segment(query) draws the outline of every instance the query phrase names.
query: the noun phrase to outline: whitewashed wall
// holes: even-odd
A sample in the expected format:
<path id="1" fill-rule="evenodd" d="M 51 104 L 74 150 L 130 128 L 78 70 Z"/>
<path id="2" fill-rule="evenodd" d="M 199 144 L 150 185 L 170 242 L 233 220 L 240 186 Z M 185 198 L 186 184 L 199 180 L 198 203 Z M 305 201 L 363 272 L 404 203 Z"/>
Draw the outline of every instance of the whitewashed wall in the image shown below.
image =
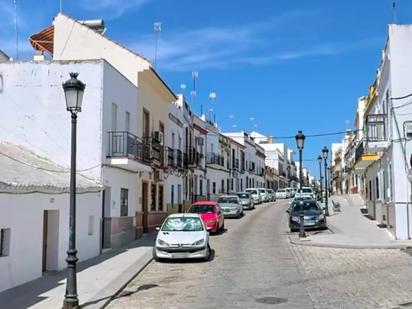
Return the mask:
<path id="1" fill-rule="evenodd" d="M 56 270 L 60 270 L 66 267 L 66 258 L 68 247 L 69 223 L 69 194 L 43 194 L 35 193 L 22 195 L 0 194 L 0 228 L 11 228 L 10 252 L 8 256 L 0 257 L 0 291 L 10 288 L 42 276 L 42 252 L 43 230 L 43 210 L 58 210 L 59 215 L 58 234 L 58 249 L 55 262 Z M 77 194 L 77 231 L 76 231 L 78 255 L 80 261 L 99 255 L 100 249 L 101 193 Z M 93 235 L 88 235 L 89 226 L 89 215 L 94 217 Z"/>

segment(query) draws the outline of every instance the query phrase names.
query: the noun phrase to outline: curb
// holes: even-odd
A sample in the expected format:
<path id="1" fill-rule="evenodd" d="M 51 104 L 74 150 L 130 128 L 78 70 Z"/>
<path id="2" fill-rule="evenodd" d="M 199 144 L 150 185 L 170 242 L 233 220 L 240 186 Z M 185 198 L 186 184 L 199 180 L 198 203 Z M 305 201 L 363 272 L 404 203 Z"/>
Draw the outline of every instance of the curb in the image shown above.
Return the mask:
<path id="1" fill-rule="evenodd" d="M 137 261 L 122 273 L 117 279 L 118 281 L 120 277 L 125 276 L 129 273 L 133 273 L 137 268 L 137 271 L 129 278 L 117 289 L 115 293 L 114 293 L 99 307 L 98 308 L 102 309 L 107 307 L 127 286 L 132 281 L 153 261 L 152 250 L 150 250 L 150 251 L 146 253 Z M 151 256 L 147 259 L 143 260 L 147 255 Z"/>

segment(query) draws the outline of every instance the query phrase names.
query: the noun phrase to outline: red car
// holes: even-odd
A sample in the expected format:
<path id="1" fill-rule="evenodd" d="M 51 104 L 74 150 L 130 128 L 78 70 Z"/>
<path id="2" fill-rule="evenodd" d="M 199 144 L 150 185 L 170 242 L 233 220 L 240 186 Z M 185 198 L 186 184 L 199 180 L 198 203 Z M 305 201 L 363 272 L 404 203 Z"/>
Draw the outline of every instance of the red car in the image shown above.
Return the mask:
<path id="1" fill-rule="evenodd" d="M 188 211 L 190 213 L 198 213 L 201 217 L 205 224 L 207 228 L 211 228 L 211 232 L 216 233 L 224 229 L 224 216 L 222 210 L 217 202 L 209 201 L 203 201 L 201 202 L 197 202 L 192 205 Z"/>

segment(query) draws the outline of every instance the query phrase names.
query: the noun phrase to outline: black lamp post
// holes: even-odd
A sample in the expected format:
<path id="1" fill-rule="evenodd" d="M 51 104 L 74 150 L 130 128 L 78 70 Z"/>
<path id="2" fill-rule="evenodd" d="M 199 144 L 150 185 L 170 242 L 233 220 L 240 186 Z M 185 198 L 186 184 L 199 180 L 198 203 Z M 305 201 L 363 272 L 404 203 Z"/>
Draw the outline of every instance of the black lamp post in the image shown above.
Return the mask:
<path id="1" fill-rule="evenodd" d="M 63 309 L 79 308 L 79 303 L 77 291 L 76 272 L 76 264 L 78 260 L 76 246 L 76 135 L 77 113 L 81 111 L 82 102 L 85 86 L 82 82 L 77 79 L 78 73 L 70 73 L 70 79 L 63 83 L 63 87 L 65 94 L 66 105 L 67 109 L 71 114 L 71 161 L 70 184 L 70 196 L 69 241 L 69 248 L 67 252 L 68 255 L 66 260 L 68 264 L 68 269 L 66 289 L 63 305 Z"/>
<path id="2" fill-rule="evenodd" d="M 328 179 L 327 175 L 328 171 L 328 167 L 327 163 L 328 153 L 329 151 L 327 147 L 325 146 L 322 151 L 322 153 L 324 161 L 324 165 L 325 169 L 324 168 L 325 178 L 325 204 L 326 210 L 325 212 L 326 216 L 329 216 L 328 199 L 328 191 L 327 193 L 328 187 Z"/>
<path id="3" fill-rule="evenodd" d="M 295 137 L 297 145 L 297 147 L 299 151 L 299 182 L 300 196 L 302 197 L 303 170 L 302 165 L 302 151 L 304 147 L 305 135 L 301 132 L 303 131 L 298 131 L 298 133 Z M 303 200 L 300 204 L 300 214 L 299 237 L 306 237 L 304 227 L 304 217 L 303 204 Z"/>
<path id="4" fill-rule="evenodd" d="M 322 174 L 322 170 L 321 166 L 322 162 L 322 158 L 320 154 L 317 159 L 318 159 L 319 167 L 319 175 L 320 183 L 321 199 L 322 204 L 323 202 L 323 192 L 322 181 L 323 179 Z"/>
<path id="5" fill-rule="evenodd" d="M 287 167 L 287 169 L 288 175 L 287 173 L 288 181 L 288 187 L 290 187 L 291 180 L 290 179 L 290 170 L 291 168 L 289 164 Z"/>

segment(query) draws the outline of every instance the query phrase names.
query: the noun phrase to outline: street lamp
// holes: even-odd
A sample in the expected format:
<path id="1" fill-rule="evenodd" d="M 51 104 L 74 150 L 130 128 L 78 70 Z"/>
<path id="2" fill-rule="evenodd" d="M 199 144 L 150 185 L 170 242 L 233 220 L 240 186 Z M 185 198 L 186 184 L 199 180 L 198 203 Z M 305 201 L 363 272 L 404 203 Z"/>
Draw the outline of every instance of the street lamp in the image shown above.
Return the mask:
<path id="1" fill-rule="evenodd" d="M 327 147 L 325 146 L 322 151 L 322 153 L 324 161 L 324 165 L 325 169 L 324 168 L 325 178 L 325 204 L 326 210 L 325 212 L 326 216 L 329 216 L 328 199 L 328 185 L 327 170 L 328 168 L 327 163 L 328 153 L 329 151 Z"/>
<path id="2" fill-rule="evenodd" d="M 297 147 L 299 151 L 299 179 L 300 193 L 300 197 L 302 197 L 302 183 L 303 179 L 302 158 L 302 151 L 304 147 L 305 135 L 301 132 L 303 131 L 298 131 L 298 134 L 295 136 Z M 304 227 L 304 218 L 303 205 L 303 201 L 301 201 L 300 206 L 300 220 L 299 233 L 299 237 L 306 237 Z"/>
<path id="3" fill-rule="evenodd" d="M 70 79 L 63 83 L 63 87 L 65 95 L 66 105 L 67 111 L 71 112 L 71 160 L 70 183 L 70 196 L 69 241 L 69 248 L 67 252 L 68 255 L 66 260 L 68 265 L 68 269 L 66 289 L 63 305 L 63 309 L 79 308 L 79 303 L 77 291 L 76 272 L 76 264 L 78 260 L 76 246 L 76 164 L 76 135 L 77 113 L 81 111 L 82 102 L 85 86 L 81 81 L 77 79 L 78 73 L 70 73 Z"/>
<path id="4" fill-rule="evenodd" d="M 287 169 L 288 175 L 287 173 L 288 181 L 288 186 L 290 189 L 290 182 L 291 184 L 290 176 L 290 172 L 291 168 L 289 164 L 287 167 Z"/>
<path id="5" fill-rule="evenodd" d="M 317 159 L 318 159 L 319 167 L 319 177 L 320 183 L 321 199 L 322 204 L 323 202 L 323 194 L 322 181 L 323 179 L 322 174 L 322 170 L 321 166 L 322 162 L 322 158 L 320 154 Z"/>

